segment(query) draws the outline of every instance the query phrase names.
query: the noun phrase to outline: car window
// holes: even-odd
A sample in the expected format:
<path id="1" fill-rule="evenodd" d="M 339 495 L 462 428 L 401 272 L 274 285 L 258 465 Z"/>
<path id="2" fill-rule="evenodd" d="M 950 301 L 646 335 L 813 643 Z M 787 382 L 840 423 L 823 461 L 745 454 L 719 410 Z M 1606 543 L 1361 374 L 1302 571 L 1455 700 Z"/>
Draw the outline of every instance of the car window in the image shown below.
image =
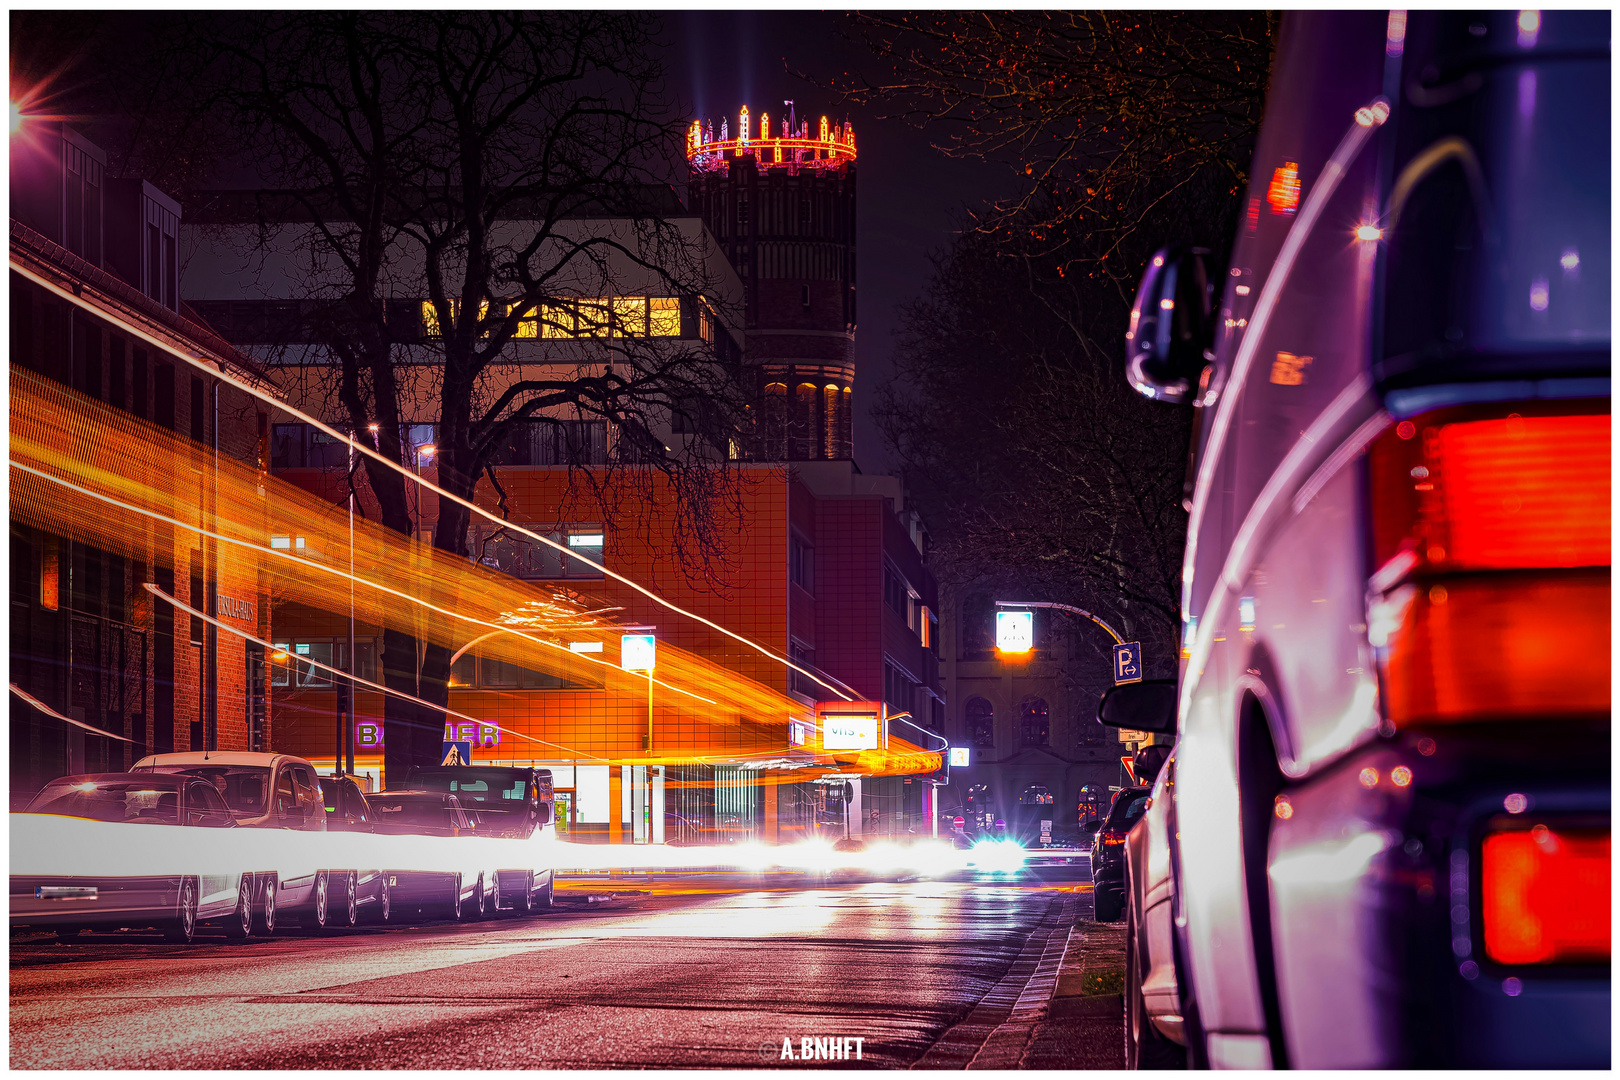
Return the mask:
<path id="1" fill-rule="evenodd" d="M 44 813 L 89 818 L 104 821 L 126 821 L 165 824 L 180 824 L 178 785 L 174 781 L 164 782 L 125 781 L 109 783 L 85 782 L 76 785 L 46 786 L 27 807 L 29 813 Z"/>
<path id="2" fill-rule="evenodd" d="M 267 792 L 270 786 L 270 769 L 263 766 L 168 765 L 161 764 L 154 767 L 155 772 L 196 777 L 210 782 L 232 811 L 241 815 L 257 816 L 265 813 Z"/>
<path id="3" fill-rule="evenodd" d="M 232 816 L 228 807 L 213 785 L 203 780 L 189 784 L 186 791 L 188 804 L 186 810 L 187 824 L 214 827 L 226 825 L 232 821 Z"/>
<path id="4" fill-rule="evenodd" d="M 324 813 L 324 803 L 319 793 L 319 789 L 311 772 L 304 766 L 293 766 L 291 770 L 297 790 L 299 804 L 307 819 Z"/>
<path id="5" fill-rule="evenodd" d="M 290 769 L 282 769 L 278 775 L 275 802 L 275 811 L 278 815 L 295 813 L 298 805 L 297 795 Z"/>
<path id="6" fill-rule="evenodd" d="M 345 817 L 354 822 L 367 822 L 366 801 L 363 794 L 356 785 L 350 783 L 343 785 L 344 811 Z"/>
<path id="7" fill-rule="evenodd" d="M 1110 825 L 1116 828 L 1126 827 L 1141 817 L 1146 808 L 1147 796 L 1146 792 L 1126 798 L 1122 798 L 1121 802 L 1110 815 Z"/>

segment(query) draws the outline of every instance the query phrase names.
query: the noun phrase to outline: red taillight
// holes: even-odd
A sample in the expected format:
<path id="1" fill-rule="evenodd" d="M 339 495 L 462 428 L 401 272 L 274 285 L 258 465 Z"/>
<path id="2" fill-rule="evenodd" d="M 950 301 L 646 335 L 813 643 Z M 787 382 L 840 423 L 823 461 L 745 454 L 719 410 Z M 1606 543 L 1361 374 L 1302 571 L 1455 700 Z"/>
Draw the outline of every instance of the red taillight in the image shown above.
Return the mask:
<path id="1" fill-rule="evenodd" d="M 1119 831 L 1118 830 L 1104 830 L 1101 834 L 1101 840 L 1104 845 L 1119 845 L 1124 843 L 1126 838 L 1126 833 Z"/>
<path id="2" fill-rule="evenodd" d="M 1610 955 L 1610 835 L 1607 829 L 1554 829 L 1539 824 L 1531 829 L 1500 832 L 1485 837 L 1482 854 L 1482 893 L 1485 954 L 1494 962 L 1511 965 L 1608 962 Z"/>
<path id="3" fill-rule="evenodd" d="M 1383 567 L 1406 551 L 1416 557 L 1415 565 L 1441 571 L 1609 566 L 1610 560 L 1610 422 L 1607 414 L 1522 415 L 1498 407 L 1489 413 L 1459 409 L 1443 410 L 1403 422 L 1376 441 L 1369 454 L 1375 566 Z"/>
<path id="4" fill-rule="evenodd" d="M 1409 585 L 1410 603 L 1383 650 L 1384 702 L 1387 717 L 1397 725 L 1605 713 L 1610 709 L 1610 584 L 1608 571 L 1578 571 L 1546 575 L 1526 574 L 1457 577 Z"/>
<path id="5" fill-rule="evenodd" d="M 1533 402 L 1445 409 L 1400 422 L 1379 438 L 1368 451 L 1374 558 L 1369 636 L 1380 652 L 1385 713 L 1395 724 L 1601 713 L 1609 711 L 1610 418 L 1594 404 Z"/>

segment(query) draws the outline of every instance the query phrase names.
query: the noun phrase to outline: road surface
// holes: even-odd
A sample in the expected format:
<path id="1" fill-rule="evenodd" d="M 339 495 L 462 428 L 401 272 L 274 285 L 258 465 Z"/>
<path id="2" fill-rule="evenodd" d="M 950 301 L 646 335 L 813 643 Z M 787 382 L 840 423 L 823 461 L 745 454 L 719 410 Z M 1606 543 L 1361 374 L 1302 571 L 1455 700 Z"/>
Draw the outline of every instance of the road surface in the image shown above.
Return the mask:
<path id="1" fill-rule="evenodd" d="M 546 915 L 457 925 L 436 923 L 319 937 L 289 935 L 236 946 L 209 929 L 191 946 L 167 945 L 151 933 L 96 934 L 67 946 L 43 935 L 12 938 L 9 1063 L 15 1068 L 379 1068 L 892 1067 L 966 1064 L 1016 1002 L 1043 992 L 1034 961 L 1061 948 L 1078 911 L 1090 915 L 1089 877 L 1083 864 L 1007 879 L 851 883 L 819 888 L 714 889 L 700 881 L 593 904 L 578 892 Z M 847 1056 L 800 1062 L 806 1046 Z"/>

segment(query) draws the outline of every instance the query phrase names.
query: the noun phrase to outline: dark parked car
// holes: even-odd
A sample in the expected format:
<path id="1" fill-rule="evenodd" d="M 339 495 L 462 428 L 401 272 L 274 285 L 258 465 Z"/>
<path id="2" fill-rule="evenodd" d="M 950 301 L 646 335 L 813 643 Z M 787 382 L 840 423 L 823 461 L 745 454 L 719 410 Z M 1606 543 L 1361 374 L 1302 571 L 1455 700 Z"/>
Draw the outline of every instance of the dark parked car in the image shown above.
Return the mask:
<path id="1" fill-rule="evenodd" d="M 325 808 L 328 831 L 370 833 L 374 831 L 371 812 L 365 795 L 355 777 L 344 775 L 318 778 Z M 344 905 L 338 921 L 348 926 L 354 926 L 361 917 L 387 923 L 391 914 L 391 899 L 384 875 L 376 869 L 354 871 L 355 878 L 335 899 Z"/>
<path id="2" fill-rule="evenodd" d="M 1119 919 L 1123 911 L 1125 862 L 1124 847 L 1127 834 L 1145 810 L 1149 792 L 1148 788 L 1130 788 L 1119 792 L 1108 815 L 1092 840 L 1091 855 L 1091 870 L 1094 889 L 1094 911 L 1097 922 L 1113 922 Z"/>
<path id="3" fill-rule="evenodd" d="M 403 907 L 420 912 L 433 912 L 457 921 L 462 920 L 465 906 L 470 904 L 475 917 L 481 918 L 494 909 L 489 904 L 496 886 L 493 872 L 470 875 L 448 871 L 389 869 L 382 872 L 394 911 Z M 410 835 L 449 838 L 475 835 L 474 825 L 456 795 L 438 791 L 416 790 L 382 791 L 366 798 L 374 833 L 385 835 Z"/>
<path id="4" fill-rule="evenodd" d="M 410 786 L 456 795 L 463 809 L 475 817 L 476 834 L 525 840 L 538 834 L 554 835 L 554 788 L 551 770 L 531 767 L 470 765 L 460 766 L 417 767 L 410 772 Z M 496 906 L 527 913 L 552 906 L 554 891 L 553 868 L 521 866 L 496 870 L 493 884 Z M 671 835 L 681 835 L 677 828 Z"/>

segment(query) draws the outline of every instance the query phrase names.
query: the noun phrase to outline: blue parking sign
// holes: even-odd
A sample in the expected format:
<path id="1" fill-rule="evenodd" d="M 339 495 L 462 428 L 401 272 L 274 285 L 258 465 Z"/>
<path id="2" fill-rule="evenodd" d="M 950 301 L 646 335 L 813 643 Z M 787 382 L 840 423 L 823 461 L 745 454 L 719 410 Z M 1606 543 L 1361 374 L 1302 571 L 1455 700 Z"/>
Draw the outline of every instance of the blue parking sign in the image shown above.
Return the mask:
<path id="1" fill-rule="evenodd" d="M 1141 647 L 1139 642 L 1127 642 L 1115 645 L 1113 649 L 1114 663 L 1114 680 L 1116 685 L 1142 681 L 1141 658 Z"/>

